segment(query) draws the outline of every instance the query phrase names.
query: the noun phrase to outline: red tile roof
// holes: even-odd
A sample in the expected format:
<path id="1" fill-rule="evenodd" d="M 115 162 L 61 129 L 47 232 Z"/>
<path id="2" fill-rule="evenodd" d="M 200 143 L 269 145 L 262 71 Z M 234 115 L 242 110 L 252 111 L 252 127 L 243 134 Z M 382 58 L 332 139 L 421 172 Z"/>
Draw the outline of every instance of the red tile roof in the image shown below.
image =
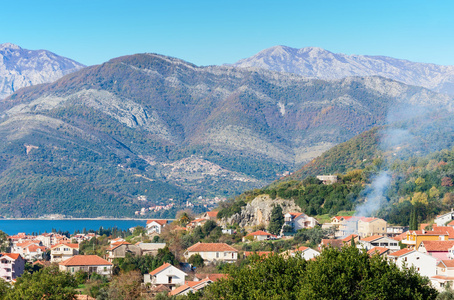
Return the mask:
<path id="1" fill-rule="evenodd" d="M 352 218 L 352 216 L 334 216 L 336 217 L 332 217 L 340 221 L 343 217 L 344 220 L 348 220 Z"/>
<path id="2" fill-rule="evenodd" d="M 397 257 L 408 254 L 409 253 L 415 251 L 415 250 L 407 248 L 403 248 L 405 249 L 402 249 L 392 253 L 393 254 L 389 254 L 389 256 L 393 256 Z"/>
<path id="3" fill-rule="evenodd" d="M 341 240 L 344 242 L 348 242 L 357 237 L 359 236 L 356 234 L 350 234 L 350 235 L 346 237 L 343 239 Z"/>
<path id="4" fill-rule="evenodd" d="M 76 244 L 72 243 L 58 243 L 60 244 L 56 244 L 52 246 L 51 245 L 51 249 L 53 249 L 60 246 L 67 246 L 74 249 L 79 249 L 79 244 L 75 243 Z"/>
<path id="5" fill-rule="evenodd" d="M 246 257 L 256 254 L 260 256 L 267 256 L 272 254 L 274 252 L 270 251 L 245 251 L 244 254 Z"/>
<path id="6" fill-rule="evenodd" d="M 344 244 L 344 242 L 340 239 L 322 239 L 321 244 L 321 246 L 330 246 L 334 248 L 336 248 L 340 249 Z M 321 248 L 323 247 L 319 247 Z"/>
<path id="7" fill-rule="evenodd" d="M 380 238 L 384 238 L 383 237 L 382 235 L 374 235 L 369 237 L 363 238 L 362 237 L 361 241 L 371 242 Z"/>
<path id="8" fill-rule="evenodd" d="M 434 279 L 440 279 L 448 281 L 453 281 L 454 279 L 454 277 L 447 276 L 441 275 L 436 275 L 429 278 Z"/>
<path id="9" fill-rule="evenodd" d="M 403 241 L 401 240 L 406 239 L 407 235 L 407 232 L 404 232 L 392 238 L 397 241 Z"/>
<path id="10" fill-rule="evenodd" d="M 247 236 L 266 236 L 277 237 L 277 236 L 267 232 L 260 230 L 258 231 L 247 234 Z"/>
<path id="11" fill-rule="evenodd" d="M 155 222 L 161 225 L 161 226 L 167 224 L 167 220 L 147 220 L 146 224 L 148 225 L 149 224 L 153 222 Z"/>
<path id="12" fill-rule="evenodd" d="M 427 252 L 448 252 L 448 250 L 454 246 L 454 241 L 448 241 L 450 240 L 446 241 L 423 241 L 422 240 L 421 245 L 422 243 Z"/>
<path id="13" fill-rule="evenodd" d="M 444 264 L 447 268 L 454 268 L 454 260 L 441 260 L 440 263 Z"/>
<path id="14" fill-rule="evenodd" d="M 20 256 L 21 258 L 21 255 L 17 253 L 0 253 L 0 256 L 5 256 L 9 257 L 14 260 L 17 260 Z"/>
<path id="15" fill-rule="evenodd" d="M 234 252 L 238 252 L 236 249 L 224 243 L 204 243 L 198 242 L 198 243 L 192 246 L 187 249 L 188 252 L 222 252 L 227 251 Z"/>
<path id="16" fill-rule="evenodd" d="M 303 213 L 293 212 L 289 212 L 290 215 L 294 218 L 296 218 L 302 215 L 303 215 Z"/>
<path id="17" fill-rule="evenodd" d="M 306 250 L 310 248 L 308 247 L 302 246 L 298 248 L 297 247 L 296 251 L 301 251 L 301 252 Z"/>
<path id="18" fill-rule="evenodd" d="M 155 275 L 160 272 L 169 267 L 172 266 L 172 265 L 168 263 L 164 263 L 163 265 L 157 268 L 151 272 L 150 271 L 150 275 Z"/>
<path id="19" fill-rule="evenodd" d="M 218 213 L 218 211 L 210 211 L 205 213 L 209 216 L 208 217 L 212 218 L 216 218 Z"/>
<path id="20" fill-rule="evenodd" d="M 367 253 L 370 255 L 376 254 L 381 255 L 387 252 L 388 250 L 389 252 L 389 249 L 384 247 L 374 247 L 370 249 Z"/>
<path id="21" fill-rule="evenodd" d="M 454 220 L 450 222 L 446 225 L 449 226 L 454 226 Z"/>
<path id="22" fill-rule="evenodd" d="M 111 265 L 113 264 L 104 259 L 96 255 L 76 255 L 64 261 L 59 263 L 59 265 L 68 266 L 96 266 L 100 265 L 102 266 L 107 265 Z"/>
<path id="23" fill-rule="evenodd" d="M 200 279 L 204 279 L 207 278 L 213 282 L 223 278 L 227 278 L 228 276 L 228 274 L 224 274 L 217 273 L 213 274 L 196 274 L 195 276 Z"/>
<path id="24" fill-rule="evenodd" d="M 29 246 L 28 249 L 31 252 L 36 252 L 39 248 L 42 252 L 46 251 L 46 247 L 44 246 L 38 246 L 34 244 L 33 244 Z"/>
<path id="25" fill-rule="evenodd" d="M 131 243 L 124 241 L 121 242 L 113 243 L 110 247 L 105 250 L 107 251 L 111 251 L 115 249 L 120 246 L 125 245 L 132 245 Z"/>
<path id="26" fill-rule="evenodd" d="M 185 284 L 183 285 L 182 285 L 176 288 L 169 293 L 170 296 L 174 296 L 179 294 L 186 290 L 192 288 L 189 285 Z"/>

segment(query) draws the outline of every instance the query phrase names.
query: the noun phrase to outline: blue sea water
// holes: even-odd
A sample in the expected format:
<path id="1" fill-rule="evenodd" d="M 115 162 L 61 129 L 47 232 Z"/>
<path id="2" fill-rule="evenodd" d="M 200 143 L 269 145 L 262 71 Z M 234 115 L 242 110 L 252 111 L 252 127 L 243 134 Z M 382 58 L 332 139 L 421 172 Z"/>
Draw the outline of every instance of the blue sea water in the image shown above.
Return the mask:
<path id="1" fill-rule="evenodd" d="M 91 229 L 97 230 L 101 227 L 105 228 L 114 227 L 125 230 L 137 226 L 146 226 L 146 220 L 33 220 L 29 219 L 21 220 L 4 219 L 0 221 L 0 230 L 11 236 L 20 232 L 24 232 L 29 235 L 33 232 L 38 233 L 51 232 L 53 228 L 57 231 L 68 231 L 71 235 L 78 229 L 81 233 L 85 227 L 87 231 Z"/>

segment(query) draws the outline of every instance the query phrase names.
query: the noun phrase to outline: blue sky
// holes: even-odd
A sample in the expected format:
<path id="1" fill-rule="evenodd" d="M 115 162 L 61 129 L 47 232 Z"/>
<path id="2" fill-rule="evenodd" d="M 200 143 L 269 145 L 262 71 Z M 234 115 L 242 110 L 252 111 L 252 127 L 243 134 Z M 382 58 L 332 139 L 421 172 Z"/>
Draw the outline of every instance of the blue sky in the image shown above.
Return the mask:
<path id="1" fill-rule="evenodd" d="M 229 63 L 251 56 L 263 49 L 277 45 L 284 45 L 296 48 L 311 46 L 320 47 L 333 52 L 351 54 L 382 55 L 422 62 L 427 62 L 445 65 L 454 65 L 454 1 L 408 1 L 404 0 L 358 1 L 290 1 L 286 0 L 276 1 L 235 0 L 225 1 L 190 1 L 116 0 L 106 1 L 102 0 L 30 1 L 3 1 L 0 10 L 0 43 L 11 42 L 27 49 L 45 49 L 73 59 L 87 65 L 98 64 L 118 56 L 147 52 L 159 53 L 180 58 L 199 65 L 207 65 Z"/>

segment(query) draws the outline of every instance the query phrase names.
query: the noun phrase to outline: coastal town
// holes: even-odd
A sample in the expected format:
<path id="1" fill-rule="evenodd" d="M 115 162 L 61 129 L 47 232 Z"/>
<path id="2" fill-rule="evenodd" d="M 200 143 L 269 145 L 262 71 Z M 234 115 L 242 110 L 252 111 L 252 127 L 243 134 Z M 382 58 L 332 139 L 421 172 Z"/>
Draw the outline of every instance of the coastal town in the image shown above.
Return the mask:
<path id="1" fill-rule="evenodd" d="M 266 257 L 276 255 L 287 257 L 299 256 L 305 260 L 316 260 L 319 255 L 328 248 L 340 249 L 352 246 L 367 252 L 371 256 L 382 256 L 391 264 L 395 264 L 400 268 L 413 268 L 422 276 L 429 278 L 433 287 L 440 291 L 454 282 L 454 210 L 438 216 L 429 224 L 420 224 L 418 230 L 410 230 L 406 227 L 389 225 L 385 220 L 379 218 L 355 216 L 333 216 L 329 222 L 321 224 L 314 218 L 300 212 L 292 212 L 282 213 L 282 223 L 279 232 L 274 234 L 259 226 L 252 228 L 240 228 L 236 226 L 227 226 L 223 220 L 217 218 L 218 211 L 210 211 L 194 217 L 184 211 L 176 220 L 153 219 L 147 220 L 146 227 L 129 228 L 126 234 L 121 230 L 107 236 L 93 232 L 77 233 L 70 236 L 54 232 L 35 235 L 20 233 L 4 238 L 1 246 L 4 252 L 0 255 L 0 277 L 7 282 L 14 284 L 26 270 L 46 268 L 56 265 L 60 271 L 68 272 L 73 275 L 81 273 L 94 274 L 108 278 L 113 277 L 119 261 L 132 257 L 155 256 L 162 251 L 170 251 L 179 263 L 173 264 L 164 261 L 160 266 L 143 273 L 140 282 L 140 295 L 153 299 L 156 295 L 164 293 L 169 296 L 186 295 L 202 291 L 207 286 L 223 278 L 227 278 L 227 274 L 218 271 L 220 265 L 237 263 L 253 255 Z M 316 246 L 300 238 L 298 243 L 292 242 L 303 232 L 310 232 L 314 230 L 322 231 L 324 235 Z M 174 240 L 197 235 L 205 235 L 205 240 L 200 239 L 195 243 L 185 248 Z M 279 251 L 268 250 L 273 243 L 277 243 L 287 241 L 290 246 Z M 215 242 L 205 242 L 210 235 L 215 235 Z"/>

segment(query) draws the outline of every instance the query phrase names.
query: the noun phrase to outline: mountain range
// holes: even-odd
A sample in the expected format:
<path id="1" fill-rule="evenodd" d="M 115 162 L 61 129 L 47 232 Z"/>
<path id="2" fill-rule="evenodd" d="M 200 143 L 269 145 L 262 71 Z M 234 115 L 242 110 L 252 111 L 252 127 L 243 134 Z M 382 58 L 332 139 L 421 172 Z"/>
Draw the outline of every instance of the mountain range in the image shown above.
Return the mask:
<path id="1" fill-rule="evenodd" d="M 141 206 L 174 202 L 180 204 L 189 199 L 231 196 L 248 189 L 260 187 L 316 157 L 328 149 L 378 125 L 387 124 L 390 110 L 397 107 L 420 107 L 425 110 L 436 108 L 450 108 L 453 97 L 381 77 L 351 77 L 333 80 L 310 79 L 299 75 L 254 68 L 239 68 L 227 66 L 199 67 L 179 59 L 155 54 L 137 54 L 113 59 L 100 65 L 87 67 L 67 75 L 52 83 L 22 88 L 0 102 L 0 140 L 6 142 L 0 144 L 0 215 L 20 217 L 32 217 L 56 213 L 75 216 L 130 216 Z M 143 195 L 148 201 L 140 202 Z"/>
<path id="2" fill-rule="evenodd" d="M 9 43 L 0 44 L 0 99 L 3 99 L 19 89 L 27 86 L 51 82 L 56 80 L 69 73 L 79 70 L 85 66 L 70 59 L 59 56 L 47 50 L 31 50 L 23 49 L 16 45 Z"/>
<path id="3" fill-rule="evenodd" d="M 449 94 L 454 94 L 454 66 L 445 66 L 427 63 L 419 63 L 406 60 L 383 56 L 353 55 L 347 55 L 339 53 L 333 53 L 324 49 L 315 47 L 309 47 L 298 49 L 285 46 L 276 46 L 264 50 L 251 57 L 240 60 L 232 66 L 246 68 L 251 67 L 267 69 L 276 71 L 293 73 L 312 78 L 325 79 L 338 79 L 353 76 L 380 76 L 402 82 L 409 85 L 421 86 L 437 92 Z"/>

